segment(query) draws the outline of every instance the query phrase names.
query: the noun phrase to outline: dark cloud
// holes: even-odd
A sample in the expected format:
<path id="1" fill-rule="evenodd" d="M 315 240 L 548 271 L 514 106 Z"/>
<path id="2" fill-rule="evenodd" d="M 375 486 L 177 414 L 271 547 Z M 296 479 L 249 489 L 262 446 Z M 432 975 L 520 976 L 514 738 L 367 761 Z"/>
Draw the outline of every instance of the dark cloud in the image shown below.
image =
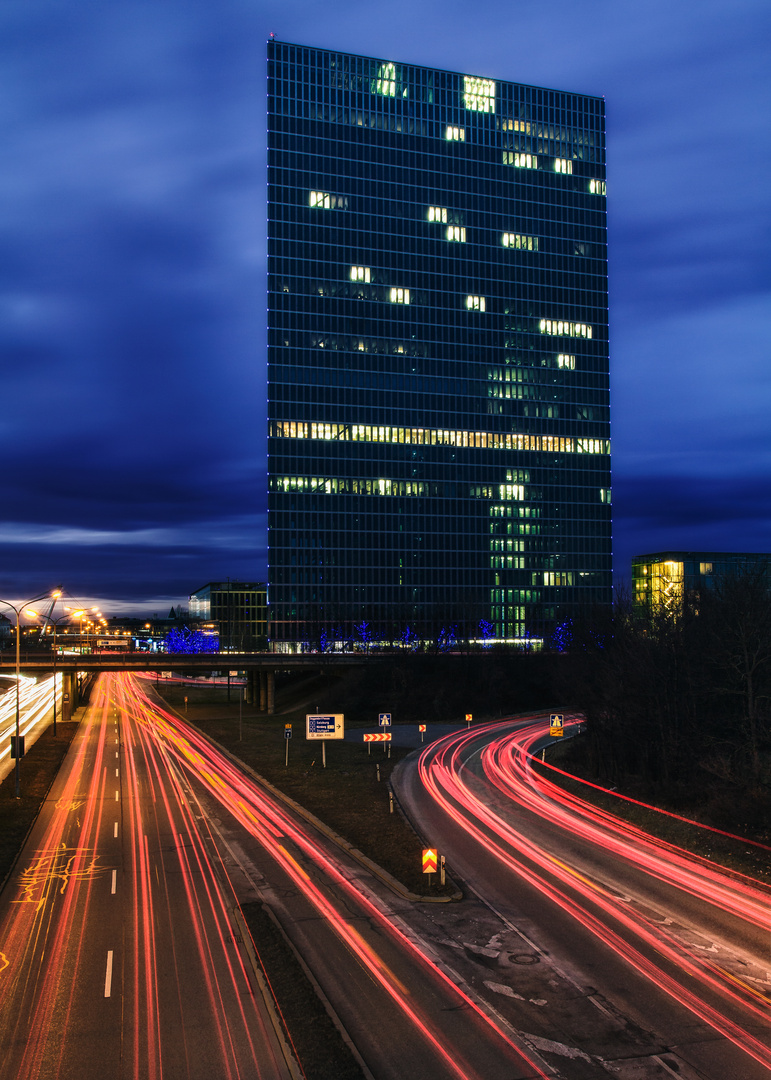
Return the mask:
<path id="1" fill-rule="evenodd" d="M 762 519 L 746 512 L 771 473 L 767 419 L 771 405 L 767 336 L 768 39 L 771 10 L 765 0 L 705 0 L 699 6 L 648 0 L 630 6 L 607 0 L 533 0 L 410 4 L 402 0 L 378 8 L 344 0 L 331 9 L 304 0 L 85 4 L 9 0 L 0 11 L 0 110 L 5 156 L 0 181 L 0 319 L 3 470 L 2 595 L 30 594 L 52 576 L 77 581 L 80 592 L 132 600 L 177 596 L 212 578 L 265 574 L 265 268 L 264 39 L 270 30 L 285 39 L 607 96 L 609 203 L 617 556 L 622 570 L 633 550 L 697 545 L 698 537 L 735 538 L 734 548 L 754 549 L 767 534 Z"/>
<path id="2" fill-rule="evenodd" d="M 763 552 L 771 551 L 771 475 L 753 478 L 697 478 L 677 475 L 647 476 L 621 480 L 614 487 L 614 555 L 617 578 L 629 580 L 632 556 L 668 550 L 743 551 Z"/>

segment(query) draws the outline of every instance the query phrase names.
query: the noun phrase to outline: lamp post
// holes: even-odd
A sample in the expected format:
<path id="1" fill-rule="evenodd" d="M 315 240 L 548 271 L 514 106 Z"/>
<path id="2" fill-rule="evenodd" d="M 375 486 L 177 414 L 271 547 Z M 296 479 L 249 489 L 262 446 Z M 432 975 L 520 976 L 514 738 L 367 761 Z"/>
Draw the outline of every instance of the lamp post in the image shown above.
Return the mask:
<path id="1" fill-rule="evenodd" d="M 61 590 L 57 589 L 50 592 L 41 594 L 18 606 L 5 600 L 0 600 L 0 604 L 10 608 L 15 612 L 16 618 L 16 711 L 15 720 L 16 742 L 15 773 L 15 798 L 20 798 L 20 716 L 20 613 L 27 605 L 48 597 L 58 598 L 61 594 Z"/>

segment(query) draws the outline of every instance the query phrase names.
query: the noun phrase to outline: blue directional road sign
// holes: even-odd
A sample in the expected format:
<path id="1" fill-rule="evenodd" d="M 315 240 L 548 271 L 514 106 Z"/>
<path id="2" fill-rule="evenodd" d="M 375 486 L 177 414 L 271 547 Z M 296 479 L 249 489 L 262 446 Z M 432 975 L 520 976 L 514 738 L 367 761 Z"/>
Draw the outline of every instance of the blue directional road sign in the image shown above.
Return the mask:
<path id="1" fill-rule="evenodd" d="M 391 713 L 381 713 L 378 718 L 379 726 L 384 727 L 391 726 Z"/>

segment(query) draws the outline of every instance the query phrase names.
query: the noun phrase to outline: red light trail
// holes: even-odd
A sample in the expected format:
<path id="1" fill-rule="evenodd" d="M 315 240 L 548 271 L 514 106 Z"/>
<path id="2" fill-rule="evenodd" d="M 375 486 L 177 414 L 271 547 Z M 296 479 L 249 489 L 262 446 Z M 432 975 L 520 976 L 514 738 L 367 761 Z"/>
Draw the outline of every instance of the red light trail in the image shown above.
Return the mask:
<path id="1" fill-rule="evenodd" d="M 281 841 L 288 840 L 367 915 L 377 928 L 419 963 L 424 974 L 439 982 L 442 988 L 476 1017 L 487 1037 L 501 1039 L 528 1077 L 547 1076 L 493 1013 L 488 1013 L 423 952 L 420 942 L 406 932 L 373 893 L 368 893 L 360 880 L 352 881 L 342 866 L 295 819 L 280 801 L 250 780 L 236 764 L 195 729 L 150 699 L 132 675 L 111 676 L 111 690 L 121 711 L 153 735 L 152 745 L 161 749 L 199 781 L 267 851 L 396 1006 L 406 1020 L 430 1046 L 448 1074 L 466 1080 L 480 1077 L 477 1071 L 462 1058 L 415 1003 L 413 995 L 349 921 L 347 905 L 342 913 L 313 881 Z"/>
<path id="2" fill-rule="evenodd" d="M 77 1075 L 122 1075 L 158 1080 L 164 1075 L 210 1075 L 234 1080 L 245 1075 L 271 1080 L 288 1074 L 266 1014 L 258 1007 L 233 942 L 229 908 L 191 809 L 165 753 L 142 727 L 125 722 L 115 709 L 108 680 L 102 679 L 70 753 L 59 798 L 48 817 L 36 855 L 8 885 L 19 887 L 0 924 L 0 990 L 3 1000 L 0 1031 L 5 1073 L 16 1080 Z"/>
<path id="3" fill-rule="evenodd" d="M 494 724 L 445 737 L 422 752 L 419 766 L 422 782 L 439 805 L 505 867 L 521 877 L 574 918 L 645 977 L 764 1066 L 771 1069 L 770 1039 L 757 1036 L 758 1026 L 770 1023 L 770 993 L 724 969 L 704 950 L 694 949 L 665 920 L 649 917 L 650 907 L 597 878 L 592 867 L 587 871 L 580 853 L 589 844 L 647 877 L 675 887 L 681 894 L 696 898 L 705 907 L 710 925 L 720 922 L 720 912 L 741 923 L 749 934 L 766 934 L 771 927 L 771 891 L 759 881 L 716 867 L 708 861 L 660 840 L 566 792 L 532 770 L 532 752 L 548 735 L 548 718 L 534 718 L 512 727 L 512 722 Z M 536 843 L 508 819 L 505 807 L 499 814 L 491 808 L 480 781 L 470 767 L 470 759 L 480 749 L 484 780 L 512 806 L 532 811 L 581 843 L 575 858 L 558 856 Z M 480 735 L 487 741 L 480 748 Z"/>

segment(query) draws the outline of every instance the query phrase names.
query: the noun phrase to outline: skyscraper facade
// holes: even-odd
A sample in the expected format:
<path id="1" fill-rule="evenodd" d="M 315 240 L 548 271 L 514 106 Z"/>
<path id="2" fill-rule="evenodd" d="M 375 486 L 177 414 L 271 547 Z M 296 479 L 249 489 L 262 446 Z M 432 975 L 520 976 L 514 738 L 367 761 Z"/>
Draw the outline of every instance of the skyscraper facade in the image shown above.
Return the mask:
<path id="1" fill-rule="evenodd" d="M 604 102 L 599 98 L 272 41 L 268 43 L 269 187 L 269 598 L 271 638 L 275 648 L 330 647 L 334 641 L 526 641 L 546 636 L 559 622 L 611 599 L 611 540 Z"/>

